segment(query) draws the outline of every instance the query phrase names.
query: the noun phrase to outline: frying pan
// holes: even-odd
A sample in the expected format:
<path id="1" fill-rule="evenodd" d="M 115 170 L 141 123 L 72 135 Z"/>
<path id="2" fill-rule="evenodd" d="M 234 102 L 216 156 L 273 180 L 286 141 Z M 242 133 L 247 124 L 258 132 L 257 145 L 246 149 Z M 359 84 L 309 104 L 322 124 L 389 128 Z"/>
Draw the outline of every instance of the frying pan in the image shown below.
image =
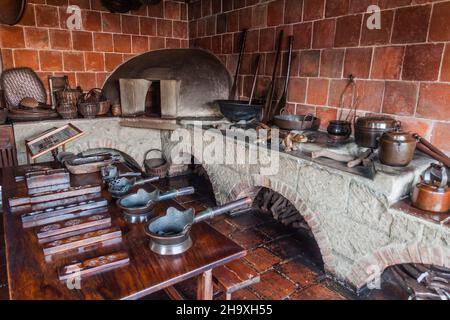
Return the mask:
<path id="1" fill-rule="evenodd" d="M 311 114 L 306 115 L 279 115 L 275 116 L 273 121 L 275 125 L 281 129 L 288 130 L 318 130 L 320 123 L 320 119 Z"/>
<path id="2" fill-rule="evenodd" d="M 0 0 L 0 23 L 11 25 L 15 25 L 22 18 L 25 8 L 26 4 L 26 0 Z"/>
<path id="3" fill-rule="evenodd" d="M 145 184 L 151 182 L 153 182 L 159 180 L 159 177 L 155 176 L 156 177 L 152 177 L 145 179 L 138 180 L 135 178 L 129 179 L 125 177 L 119 178 L 114 180 L 109 183 L 109 186 L 108 191 L 112 194 L 113 198 L 119 198 L 125 195 L 130 191 L 132 187 Z"/>
<path id="4" fill-rule="evenodd" d="M 174 208 L 169 208 L 165 216 L 153 218 L 145 227 L 146 234 L 150 239 L 150 250 L 161 255 L 174 255 L 182 253 L 188 250 L 192 245 L 192 240 L 190 236 L 190 230 L 193 224 L 204 221 L 242 207 L 252 204 L 252 198 L 247 197 L 218 207 L 205 210 L 196 215 L 193 209 L 184 211 L 180 211 Z"/>
<path id="5" fill-rule="evenodd" d="M 122 210 L 124 218 L 127 222 L 134 223 L 139 223 L 146 222 L 149 218 L 154 216 L 153 209 L 158 202 L 172 199 L 179 196 L 194 194 L 195 190 L 193 187 L 180 188 L 182 189 L 168 191 L 163 193 L 159 190 L 156 190 L 150 193 L 146 192 L 144 189 L 140 189 L 135 193 L 126 196 L 119 199 L 117 202 L 118 207 Z"/>

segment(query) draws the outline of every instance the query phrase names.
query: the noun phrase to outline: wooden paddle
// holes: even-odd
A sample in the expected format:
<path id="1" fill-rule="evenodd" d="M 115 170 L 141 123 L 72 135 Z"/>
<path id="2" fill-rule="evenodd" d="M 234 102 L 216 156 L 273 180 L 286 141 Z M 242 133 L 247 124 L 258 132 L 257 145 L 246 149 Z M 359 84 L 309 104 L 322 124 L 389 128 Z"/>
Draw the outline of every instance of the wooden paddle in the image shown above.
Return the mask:
<path id="1" fill-rule="evenodd" d="M 229 98 L 229 100 L 235 100 L 236 97 L 237 83 L 238 78 L 243 56 L 245 50 L 245 46 L 247 34 L 248 29 L 243 29 L 241 37 L 240 52 L 237 65 L 234 79 L 232 87 L 230 91 Z"/>

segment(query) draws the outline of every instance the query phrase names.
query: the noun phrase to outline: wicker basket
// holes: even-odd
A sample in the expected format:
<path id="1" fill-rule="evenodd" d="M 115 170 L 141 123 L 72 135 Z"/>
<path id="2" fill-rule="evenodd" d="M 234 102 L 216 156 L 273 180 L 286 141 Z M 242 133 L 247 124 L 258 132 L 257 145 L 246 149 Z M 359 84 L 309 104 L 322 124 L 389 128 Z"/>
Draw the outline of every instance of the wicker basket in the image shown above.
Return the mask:
<path id="1" fill-rule="evenodd" d="M 94 102 L 79 102 L 78 105 L 78 111 L 83 117 L 93 119 L 91 118 L 95 118 L 98 113 L 99 109 L 99 107 L 98 103 Z"/>
<path id="2" fill-rule="evenodd" d="M 111 107 L 111 104 L 109 100 L 105 100 L 107 101 L 101 101 L 97 104 L 99 104 L 99 113 L 98 111 L 97 115 L 104 115 L 108 114 Z"/>
<path id="3" fill-rule="evenodd" d="M 78 99 L 82 94 L 81 90 L 79 89 L 67 89 L 59 91 L 56 93 L 58 104 L 72 104 L 76 108 L 77 104 Z"/>
<path id="4" fill-rule="evenodd" d="M 163 178 L 167 176 L 170 165 L 170 164 L 165 157 L 162 151 L 158 149 L 152 149 L 148 151 L 147 151 L 144 156 L 144 163 L 143 163 L 145 170 L 149 175 L 156 176 Z M 147 159 L 147 156 L 153 152 L 159 152 L 162 156 L 158 158 L 153 158 Z"/>
<path id="5" fill-rule="evenodd" d="M 57 109 L 58 114 L 64 119 L 70 119 L 77 118 L 78 114 L 78 111 L 76 105 L 75 106 L 70 102 L 66 103 L 59 103 Z"/>

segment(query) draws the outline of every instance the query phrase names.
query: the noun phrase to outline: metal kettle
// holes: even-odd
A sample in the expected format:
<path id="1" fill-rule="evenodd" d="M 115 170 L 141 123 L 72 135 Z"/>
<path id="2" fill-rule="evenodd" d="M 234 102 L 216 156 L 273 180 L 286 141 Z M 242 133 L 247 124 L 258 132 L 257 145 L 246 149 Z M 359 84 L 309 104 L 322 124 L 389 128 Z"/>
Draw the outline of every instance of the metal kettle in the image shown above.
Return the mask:
<path id="1" fill-rule="evenodd" d="M 448 185 L 448 177 L 446 167 L 441 164 L 431 164 L 422 177 L 422 181 L 415 185 L 411 198 L 413 206 L 422 210 L 440 213 L 445 213 L 450 211 L 450 189 Z"/>

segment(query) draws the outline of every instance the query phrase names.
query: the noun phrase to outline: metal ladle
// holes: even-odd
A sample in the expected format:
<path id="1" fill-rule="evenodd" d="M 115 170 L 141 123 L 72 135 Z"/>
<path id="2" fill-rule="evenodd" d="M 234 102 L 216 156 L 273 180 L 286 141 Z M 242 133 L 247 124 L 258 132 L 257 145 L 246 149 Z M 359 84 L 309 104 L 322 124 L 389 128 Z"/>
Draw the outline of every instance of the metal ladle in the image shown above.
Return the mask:
<path id="1" fill-rule="evenodd" d="M 152 192 L 147 192 L 143 189 L 140 189 L 135 193 L 120 198 L 117 202 L 118 207 L 122 210 L 124 219 L 128 222 L 133 223 L 140 223 L 148 221 L 149 218 L 154 216 L 153 209 L 158 202 L 169 200 L 179 196 L 194 194 L 195 190 L 193 187 L 180 188 L 182 189 L 168 191 L 163 193 L 159 189 Z"/>
<path id="2" fill-rule="evenodd" d="M 108 190 L 112 195 L 115 198 L 119 198 L 125 195 L 130 191 L 132 187 L 140 185 L 143 185 L 147 183 L 152 182 L 159 180 L 159 177 L 155 176 L 156 177 L 151 177 L 146 179 L 138 180 L 137 182 L 136 178 L 129 179 L 125 177 L 120 178 L 114 180 L 109 183 L 109 187 Z"/>
<path id="3" fill-rule="evenodd" d="M 154 218 L 145 226 L 145 231 L 150 240 L 150 249 L 154 252 L 161 255 L 173 255 L 180 254 L 188 250 L 192 245 L 192 240 L 190 236 L 190 230 L 193 224 L 204 221 L 231 211 L 252 204 L 252 199 L 248 197 L 217 207 L 205 210 L 196 215 L 193 209 L 184 211 L 180 211 L 174 208 L 169 208 L 165 216 Z"/>

